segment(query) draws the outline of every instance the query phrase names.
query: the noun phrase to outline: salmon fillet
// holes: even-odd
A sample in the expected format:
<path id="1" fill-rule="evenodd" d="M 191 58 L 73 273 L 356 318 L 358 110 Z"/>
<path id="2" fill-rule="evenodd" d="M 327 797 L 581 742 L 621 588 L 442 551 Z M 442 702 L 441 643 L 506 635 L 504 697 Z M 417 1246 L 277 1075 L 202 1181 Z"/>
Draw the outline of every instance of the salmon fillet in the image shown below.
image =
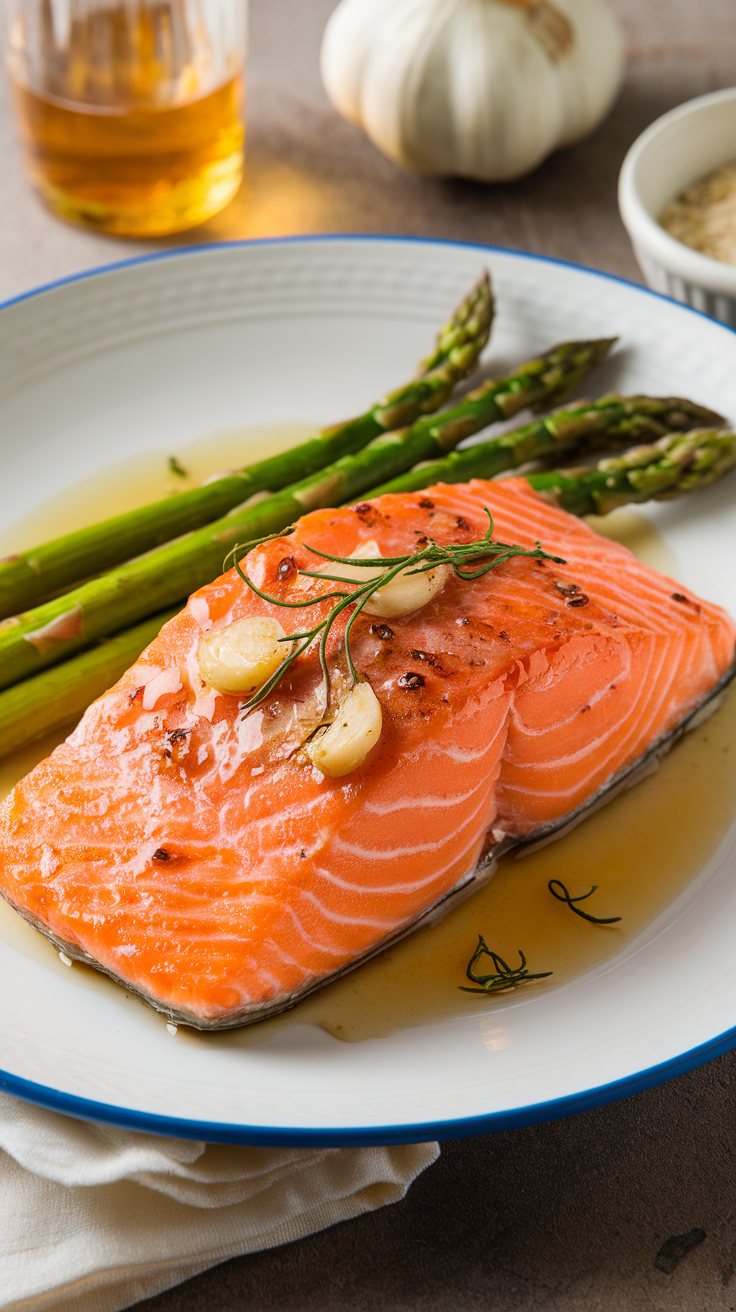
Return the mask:
<path id="1" fill-rule="evenodd" d="M 728 615 L 639 562 L 629 551 L 543 501 L 522 478 L 497 483 L 477 481 L 305 515 L 293 534 L 252 549 L 244 566 L 259 588 L 282 599 L 320 595 L 335 586 L 278 568 L 287 557 L 309 570 L 318 563 L 308 546 L 345 557 L 370 540 L 387 556 L 409 552 L 425 535 L 445 543 L 477 540 L 487 528 L 486 506 L 493 512 L 495 538 L 565 557 L 565 565 L 517 557 L 472 583 L 452 578 L 425 608 L 383 625 L 362 614 L 353 630 L 351 652 L 382 705 L 383 733 L 361 767 L 341 779 L 325 778 L 300 749 L 321 718 L 321 671 L 315 654 L 301 658 L 259 709 L 244 718 L 239 697 L 217 693 L 201 682 L 196 655 L 203 635 L 246 615 L 273 615 L 290 634 L 330 603 L 306 611 L 279 607 L 252 594 L 233 569 L 195 594 L 114 688 L 90 707 L 73 734 L 19 784 L 0 809 L 0 889 L 10 903 L 70 955 L 93 962 L 174 1019 L 207 1029 L 237 1025 L 282 1008 L 379 949 L 464 885 L 484 854 L 560 825 L 687 719 L 731 672 L 736 631 Z M 339 622 L 328 654 L 336 686 L 346 686 Z"/>

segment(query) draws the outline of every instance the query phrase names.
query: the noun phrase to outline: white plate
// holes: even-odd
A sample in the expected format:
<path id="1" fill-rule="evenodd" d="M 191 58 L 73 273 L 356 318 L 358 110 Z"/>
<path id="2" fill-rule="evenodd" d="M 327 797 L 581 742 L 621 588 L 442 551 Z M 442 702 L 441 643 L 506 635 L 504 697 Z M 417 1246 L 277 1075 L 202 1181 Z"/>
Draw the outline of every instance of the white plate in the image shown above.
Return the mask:
<path id="1" fill-rule="evenodd" d="M 264 422 L 328 422 L 359 410 L 411 369 L 449 309 L 486 264 L 493 273 L 499 311 L 489 353 L 496 369 L 563 338 L 620 333 L 625 347 L 595 386 L 690 395 L 736 419 L 736 340 L 728 329 L 639 288 L 574 267 L 493 249 L 418 241 L 330 238 L 213 247 L 136 261 L 41 290 L 0 308 L 0 524 L 9 522 L 63 487 L 134 452 L 172 451 L 208 432 Z M 477 1015 L 361 1043 L 342 1044 L 315 1027 L 296 1024 L 257 1047 L 230 1047 L 171 1038 L 156 1013 L 126 1002 L 123 989 L 87 987 L 74 975 L 0 942 L 0 1088 L 59 1110 L 149 1131 L 235 1142 L 343 1145 L 458 1136 L 553 1118 L 635 1092 L 736 1045 L 736 825 L 696 881 L 645 934 L 609 962 L 554 990 L 511 997 L 493 1016 L 505 1030 L 505 1046 L 485 1047 Z M 736 510 L 733 484 L 699 495 L 698 504 L 659 507 L 658 527 L 681 561 L 683 582 L 736 613 Z"/>

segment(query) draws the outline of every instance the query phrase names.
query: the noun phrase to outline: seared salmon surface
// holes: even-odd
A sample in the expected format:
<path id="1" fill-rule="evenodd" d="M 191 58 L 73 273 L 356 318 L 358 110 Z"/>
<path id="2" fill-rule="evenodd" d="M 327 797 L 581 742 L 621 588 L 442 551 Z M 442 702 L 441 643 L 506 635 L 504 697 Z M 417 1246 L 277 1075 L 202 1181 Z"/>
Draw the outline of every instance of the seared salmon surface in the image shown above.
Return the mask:
<path id="1" fill-rule="evenodd" d="M 685 718 L 730 669 L 736 631 L 727 614 L 636 560 L 632 553 L 542 500 L 523 479 L 448 486 L 305 515 L 293 533 L 251 550 L 242 567 L 262 590 L 285 601 L 322 595 L 336 586 L 298 573 L 321 565 L 309 547 L 345 557 L 372 540 L 386 557 L 407 553 L 431 538 L 443 543 L 476 541 L 489 526 L 484 507 L 492 510 L 495 538 L 564 557 L 565 565 L 516 557 L 472 583 L 451 577 L 440 594 L 419 611 L 383 622 L 362 613 L 352 630 L 352 657 L 380 701 L 383 723 L 380 739 L 354 773 L 333 780 L 320 773 L 301 749 L 323 716 L 323 680 L 316 652 L 303 656 L 258 709 L 244 716 L 243 697 L 215 692 L 201 681 L 196 653 L 203 636 L 243 616 L 264 615 L 278 619 L 288 635 L 309 626 L 334 603 L 289 610 L 256 597 L 233 569 L 195 594 L 112 690 L 91 706 L 71 736 L 25 778 L 0 808 L 0 888 L 10 903 L 69 952 L 90 959 L 169 1015 L 204 1028 L 242 1023 L 283 1005 L 353 964 L 430 909 L 474 867 L 488 835 L 522 837 L 572 812 Z M 344 621 L 336 622 L 328 651 L 335 696 L 347 689 L 343 644 Z"/>

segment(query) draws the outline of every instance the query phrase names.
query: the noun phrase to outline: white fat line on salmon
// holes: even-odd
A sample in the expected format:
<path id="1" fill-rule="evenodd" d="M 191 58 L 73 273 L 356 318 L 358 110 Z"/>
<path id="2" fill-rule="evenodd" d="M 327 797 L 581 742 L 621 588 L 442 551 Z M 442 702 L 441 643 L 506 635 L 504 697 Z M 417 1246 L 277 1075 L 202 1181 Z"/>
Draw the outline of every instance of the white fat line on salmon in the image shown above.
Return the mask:
<path id="1" fill-rule="evenodd" d="M 279 981 L 277 992 L 282 996 L 289 996 L 296 990 L 300 990 L 306 983 L 315 978 L 312 968 L 292 958 L 281 949 L 279 945 L 271 937 L 263 940 L 262 947 L 265 961 L 270 971 L 275 973 L 274 977 Z"/>
<path id="2" fill-rule="evenodd" d="M 287 835 L 283 842 L 279 842 L 277 850 L 280 867 L 288 866 L 289 862 L 309 858 L 316 855 L 319 848 L 314 848 L 296 833 Z M 261 880 L 267 885 L 271 878 L 278 880 L 282 878 L 281 874 L 270 876 L 268 869 L 261 868 L 272 861 L 274 854 L 273 850 L 269 850 L 259 855 L 258 862 L 254 869 L 253 876 Z M 252 838 L 252 826 L 246 825 L 240 831 L 240 836 L 248 835 Z M 235 844 L 235 836 L 228 831 L 228 842 Z"/>
<path id="3" fill-rule="evenodd" d="M 612 590 L 612 595 L 630 604 L 638 600 L 622 590 L 616 590 L 616 580 L 609 570 L 599 575 L 597 555 L 593 555 L 595 548 L 595 538 L 589 537 L 585 526 L 571 524 L 568 532 L 561 534 L 558 523 L 552 520 L 547 523 L 540 521 L 540 528 L 544 536 L 547 549 L 553 554 L 564 554 L 567 562 L 566 573 L 585 569 L 590 580 Z M 661 590 L 652 589 L 652 573 L 650 568 L 637 560 L 626 547 L 606 538 L 606 550 L 620 552 L 622 569 L 631 578 L 668 612 Z M 499 508 L 495 511 L 497 531 L 523 539 L 529 536 L 524 519 Z"/>
<path id="4" fill-rule="evenodd" d="M 565 551 L 566 560 L 565 575 L 584 574 L 589 591 L 594 592 L 596 603 L 610 609 L 620 621 L 651 629 L 653 614 L 667 632 L 680 633 L 679 620 L 689 611 L 688 617 L 697 625 L 698 615 L 693 608 L 676 602 L 671 592 L 662 593 L 661 579 L 671 582 L 673 593 L 681 585 L 657 573 L 656 579 L 661 585 L 656 586 L 652 568 L 640 562 L 624 547 L 620 573 L 616 576 L 610 569 L 600 570 L 596 568 L 597 563 L 585 548 L 554 534 L 554 542 L 548 547 L 552 553 Z"/>
<path id="5" fill-rule="evenodd" d="M 540 786 L 540 776 L 546 775 L 554 777 L 580 756 L 551 757 L 543 763 L 536 762 L 522 763 L 517 761 L 513 762 L 516 775 L 530 775 L 537 782 L 535 786 L 505 779 L 502 771 L 499 783 L 499 797 L 512 794 L 560 799 L 564 798 L 586 786 L 591 778 L 604 772 L 614 759 L 621 756 L 622 739 L 616 738 L 612 745 L 612 749 L 608 756 L 596 763 L 595 768 L 584 781 L 576 780 L 573 788 L 545 788 Z M 599 748 L 614 738 L 620 725 L 612 725 L 609 732 L 595 741 Z M 632 731 L 623 741 L 624 746 L 629 742 L 641 742 L 641 737 Z"/>
<path id="6" fill-rule="evenodd" d="M 476 792 L 480 785 L 476 785 L 466 792 L 452 795 L 426 795 L 415 798 L 407 797 L 393 803 L 383 805 L 367 801 L 364 805 L 365 812 L 376 815 L 383 816 L 406 810 L 414 811 L 423 809 L 440 810 L 450 809 L 459 805 L 471 798 Z"/>
<path id="7" fill-rule="evenodd" d="M 513 793 L 521 795 L 563 799 L 572 791 L 578 792 L 593 776 L 601 774 L 615 757 L 620 755 L 621 740 L 617 738 L 608 757 L 601 760 L 596 759 L 594 768 L 584 781 L 577 779 L 573 789 L 566 788 L 542 787 L 545 776 L 554 778 L 571 765 L 584 760 L 590 753 L 587 748 L 576 753 L 558 757 L 551 757 L 542 763 L 534 762 L 527 764 L 514 760 L 510 761 L 517 775 L 528 773 L 538 782 L 534 787 L 505 780 L 502 766 L 499 782 L 499 797 Z M 615 724 L 608 733 L 594 740 L 593 749 L 598 750 L 611 740 L 619 726 Z"/>
<path id="8" fill-rule="evenodd" d="M 592 774 L 588 776 L 582 785 L 578 779 L 573 788 L 561 789 L 534 787 L 525 786 L 521 783 L 504 782 L 500 791 L 502 797 L 513 795 L 526 798 L 533 797 L 543 800 L 552 800 L 557 806 L 564 799 L 568 799 L 580 792 L 582 788 L 589 788 L 591 778 L 597 775 L 601 778 L 601 783 L 595 787 L 594 792 L 607 787 L 607 782 L 620 772 L 612 769 L 606 773 L 606 766 L 610 766 L 612 759 L 620 755 L 620 740 L 617 740 L 612 751 L 606 759 L 598 764 Z M 543 767 L 532 765 L 528 767 L 516 766 L 517 774 L 526 768 L 537 780 L 541 769 L 553 775 L 562 769 L 571 758 L 557 758 L 546 763 Z M 635 741 L 640 744 L 644 736 L 635 727 L 627 736 L 628 742 Z M 658 735 L 639 755 L 646 756 L 662 735 Z M 623 769 L 634 768 L 639 757 L 633 759 Z M 608 739 L 615 733 L 618 726 L 612 726 Z"/>
<path id="9" fill-rule="evenodd" d="M 271 986 L 276 997 L 284 994 L 284 985 L 283 981 L 259 964 L 253 956 L 248 955 L 242 959 L 244 963 L 249 968 L 255 979 Z M 229 985 L 237 991 L 242 1003 L 246 1005 L 251 1001 L 250 995 L 246 993 L 243 985 L 238 986 L 234 981 L 228 981 Z"/>
<path id="10" fill-rule="evenodd" d="M 445 757 L 459 764 L 470 764 L 478 762 L 485 756 L 490 754 L 490 749 L 489 744 L 485 744 L 482 748 L 474 751 L 451 747 L 450 745 L 439 747 L 431 754 L 436 756 Z M 497 734 L 492 741 L 491 745 L 495 744 Z"/>
<path id="11" fill-rule="evenodd" d="M 264 939 L 264 949 L 271 953 L 279 959 L 285 964 L 293 967 L 300 971 L 303 979 L 307 978 L 312 974 L 311 970 L 285 950 L 279 942 L 274 938 L 270 936 Z"/>
<path id="12" fill-rule="evenodd" d="M 458 853 L 453 852 L 451 859 L 443 866 L 424 879 L 411 881 L 402 884 L 384 885 L 365 885 L 347 882 L 327 872 L 321 866 L 315 869 L 315 876 L 320 876 L 331 886 L 339 887 L 350 893 L 371 895 L 375 897 L 402 896 L 425 888 L 435 882 L 441 881 L 449 870 L 476 848 L 482 840 L 478 835 L 477 829 L 476 828 L 465 847 Z"/>
<path id="13" fill-rule="evenodd" d="M 523 717 L 529 702 L 522 701 L 521 706 L 516 705 L 512 708 L 510 718 L 510 730 L 524 740 L 525 744 L 544 739 L 550 734 L 556 735 L 576 724 L 581 714 L 592 711 L 608 694 L 612 695 L 611 685 L 605 687 L 589 695 L 589 700 L 582 705 L 577 705 L 568 716 L 562 717 L 553 724 L 540 727 L 530 726 Z M 608 731 L 598 737 L 589 737 L 584 748 L 579 750 L 584 754 L 596 749 L 597 745 L 609 736 Z M 623 684 L 627 675 L 613 675 L 616 682 L 615 692 Z M 539 693 L 532 689 L 532 695 L 535 704 Z M 536 763 L 539 768 L 544 768 L 546 762 L 542 760 Z M 565 759 L 573 760 L 582 759 L 579 754 Z"/>
<path id="14" fill-rule="evenodd" d="M 290 903 L 280 902 L 275 898 L 263 898 L 258 900 L 264 903 L 270 903 L 276 908 L 280 915 L 286 915 L 290 920 L 293 927 L 306 944 L 317 952 L 333 958 L 341 958 L 343 954 L 342 949 L 332 947 L 327 943 L 316 939 L 308 933 L 298 915 Z"/>
<path id="15" fill-rule="evenodd" d="M 268 953 L 263 953 L 267 940 L 261 944 L 260 951 L 263 955 L 259 955 L 258 965 L 254 972 L 259 980 L 264 981 L 271 987 L 275 996 L 281 996 L 292 991 L 292 984 L 286 986 L 282 976 L 276 973 L 282 963 L 277 960 L 268 961 Z M 242 999 L 247 1002 L 253 1001 L 246 981 L 241 981 L 238 986 L 234 981 L 229 981 L 232 987 L 237 988 Z M 300 965 L 299 969 L 303 980 L 305 976 L 304 967 Z M 253 961 L 253 957 L 248 957 L 247 961 Z"/>
<path id="16" fill-rule="evenodd" d="M 412 847 L 400 847 L 387 850 L 373 847 L 366 848 L 347 842 L 338 836 L 333 839 L 333 847 L 351 856 L 356 856 L 367 861 L 393 861 L 400 858 L 441 851 L 443 847 L 456 841 L 457 834 L 474 821 L 487 803 L 487 792 L 481 802 L 465 820 L 460 830 L 445 835 L 440 841 L 416 844 Z M 493 783 L 493 781 L 481 781 L 480 788 L 483 783 Z"/>
<path id="17" fill-rule="evenodd" d="M 501 687 L 502 676 L 494 682 L 500 687 L 496 695 L 489 695 L 486 705 L 488 709 L 503 711 L 504 718 L 500 720 L 498 729 L 492 740 L 486 742 L 478 749 L 464 749 L 438 741 L 428 745 L 427 750 L 431 758 L 449 758 L 461 764 L 465 763 L 474 764 L 490 751 L 497 738 L 503 731 L 503 725 L 514 695 L 514 691 Z M 457 717 L 456 722 L 463 728 L 471 717 L 466 714 L 463 718 Z M 493 694 L 494 690 L 492 685 L 483 691 Z M 474 719 L 477 712 L 473 712 L 472 719 Z"/>
<path id="18" fill-rule="evenodd" d="M 614 798 L 656 772 L 664 756 L 681 737 L 707 720 L 721 706 L 725 690 L 732 682 L 736 668 L 736 663 L 718 682 L 715 688 L 706 693 L 703 700 L 686 717 L 647 748 L 642 755 L 604 782 L 592 796 L 557 821 L 542 823 L 514 850 L 515 859 L 521 859 L 556 841 L 576 827 L 580 822 L 606 805 Z"/>
<path id="19" fill-rule="evenodd" d="M 339 888 L 350 894 L 366 894 L 380 897 L 408 892 L 422 888 L 441 877 L 457 858 L 454 854 L 451 860 L 438 871 L 434 872 L 424 879 L 411 880 L 406 883 L 385 886 L 365 885 L 339 877 L 319 865 L 312 868 L 313 877 L 333 887 Z M 244 886 L 249 905 L 272 905 L 279 910 L 283 909 L 277 894 L 283 878 L 280 874 L 264 875 L 258 873 L 238 881 L 227 881 L 232 890 L 228 902 L 238 895 L 238 882 Z M 221 899 L 210 893 L 199 898 L 205 917 L 211 912 L 212 905 Z M 478 842 L 478 826 L 473 824 L 473 831 L 467 843 L 468 850 Z M 261 889 L 260 893 L 252 894 L 250 890 L 254 878 L 258 879 Z M 453 836 L 457 839 L 476 816 L 478 812 Z M 198 912 L 191 907 L 188 914 L 196 918 Z M 272 896 L 268 892 L 269 884 L 277 890 Z M 228 936 L 219 934 L 218 939 Z"/>
<path id="20" fill-rule="evenodd" d="M 648 632 L 659 632 L 664 635 L 677 637 L 683 632 L 672 609 L 676 604 L 663 597 L 660 593 L 640 587 L 637 598 L 630 592 L 617 592 L 604 582 L 594 579 L 587 585 L 596 592 L 595 599 L 597 604 L 610 608 L 617 616 L 620 627 L 629 626 L 641 628 Z"/>
<path id="21" fill-rule="evenodd" d="M 299 902 L 305 901 L 313 906 L 326 922 L 331 924 L 350 925 L 372 929 L 391 929 L 394 923 L 392 919 L 387 920 L 373 917 L 362 917 L 351 915 L 342 915 L 328 911 L 313 892 L 302 888 L 299 892 Z"/>
<path id="22" fill-rule="evenodd" d="M 658 644 L 658 659 L 652 672 L 652 660 L 647 666 L 642 683 L 642 696 L 632 707 L 631 718 L 634 719 L 634 712 L 642 702 L 647 715 L 642 715 L 637 723 L 641 726 L 641 741 L 651 742 L 652 728 L 662 716 L 663 708 L 667 707 L 671 700 L 670 693 L 673 685 L 675 673 L 675 662 L 671 660 L 671 645 L 660 640 Z M 669 723 L 666 718 L 662 723 L 658 736 L 672 728 L 672 719 L 670 714 Z M 630 737 L 636 726 L 632 723 Z M 694 704 L 700 699 L 696 696 L 693 700 Z M 684 719 L 685 715 L 680 715 L 679 720 Z M 668 676 L 666 666 L 670 666 Z"/>
<path id="23" fill-rule="evenodd" d="M 252 832 L 252 827 L 257 826 L 264 829 L 278 828 L 286 822 L 293 821 L 299 828 L 303 824 L 305 816 L 311 816 L 313 811 L 325 811 L 328 817 L 336 802 L 332 800 L 339 798 L 339 793 L 336 789 L 335 793 L 319 793 L 303 802 L 300 800 L 292 806 L 270 814 L 246 819 L 247 832 Z M 311 846 L 315 850 L 329 840 L 330 832 L 324 827 L 317 838 L 312 840 Z M 259 797 L 263 795 L 264 787 L 262 783 L 258 790 L 252 785 L 247 789 L 243 801 L 246 806 L 252 796 Z"/>
<path id="24" fill-rule="evenodd" d="M 565 726 L 575 723 L 583 709 L 579 706 L 569 717 L 555 721 L 553 725 L 538 729 L 528 726 L 523 717 L 525 704 L 521 697 L 513 708 L 511 714 L 511 723 L 514 733 L 526 740 L 542 739 L 550 733 L 556 735 Z M 641 691 L 638 701 L 632 702 L 627 714 L 633 715 L 639 702 L 643 701 L 649 714 L 650 723 L 656 719 L 660 707 L 667 701 L 672 682 L 671 678 L 666 681 L 659 697 L 654 704 L 649 688 L 661 677 L 661 669 L 665 653 L 663 651 L 655 675 L 651 677 L 651 661 L 641 680 Z M 621 690 L 628 692 L 627 683 L 633 675 L 633 671 L 629 669 L 621 673 L 612 675 L 611 682 L 592 696 L 586 706 L 591 707 L 612 691 L 611 683 L 615 682 L 615 691 Z M 581 760 L 609 737 L 611 731 L 617 731 L 621 726 L 618 722 L 611 730 L 588 739 L 584 746 L 564 758 L 565 764 Z M 536 760 L 535 769 L 545 770 L 547 763 L 543 760 Z M 639 732 L 639 720 L 634 727 L 629 729 L 629 737 Z M 532 688 L 531 695 L 535 699 L 537 694 Z"/>
<path id="25" fill-rule="evenodd" d="M 434 502 L 435 511 L 442 515 L 446 515 L 454 522 L 457 518 L 459 512 L 463 513 L 472 520 L 477 520 L 475 527 L 483 521 L 483 509 L 487 496 L 484 488 L 483 497 L 475 495 L 459 490 L 464 486 L 460 484 L 452 484 L 442 490 L 438 489 L 429 489 L 429 495 Z M 431 525 L 434 517 L 430 515 L 429 524 Z"/>

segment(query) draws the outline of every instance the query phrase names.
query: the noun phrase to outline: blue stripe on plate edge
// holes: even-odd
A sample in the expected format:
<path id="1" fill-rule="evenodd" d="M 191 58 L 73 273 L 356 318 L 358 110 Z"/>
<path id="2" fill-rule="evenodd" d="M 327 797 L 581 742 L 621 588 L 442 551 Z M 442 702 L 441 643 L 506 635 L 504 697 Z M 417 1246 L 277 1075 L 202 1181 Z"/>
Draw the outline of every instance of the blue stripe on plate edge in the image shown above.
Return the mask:
<path id="1" fill-rule="evenodd" d="M 0 1071 L 0 1090 L 51 1110 L 82 1119 L 147 1133 L 211 1142 L 268 1146 L 288 1146 L 296 1148 L 363 1146 L 424 1142 L 435 1139 L 446 1140 L 514 1129 L 563 1118 L 632 1096 L 686 1073 L 736 1047 L 736 1030 L 735 1026 L 711 1040 L 665 1062 L 610 1083 L 550 1101 L 475 1117 L 410 1125 L 363 1127 L 346 1127 L 334 1130 L 240 1125 L 231 1123 L 196 1121 L 135 1111 L 67 1094 Z"/>

